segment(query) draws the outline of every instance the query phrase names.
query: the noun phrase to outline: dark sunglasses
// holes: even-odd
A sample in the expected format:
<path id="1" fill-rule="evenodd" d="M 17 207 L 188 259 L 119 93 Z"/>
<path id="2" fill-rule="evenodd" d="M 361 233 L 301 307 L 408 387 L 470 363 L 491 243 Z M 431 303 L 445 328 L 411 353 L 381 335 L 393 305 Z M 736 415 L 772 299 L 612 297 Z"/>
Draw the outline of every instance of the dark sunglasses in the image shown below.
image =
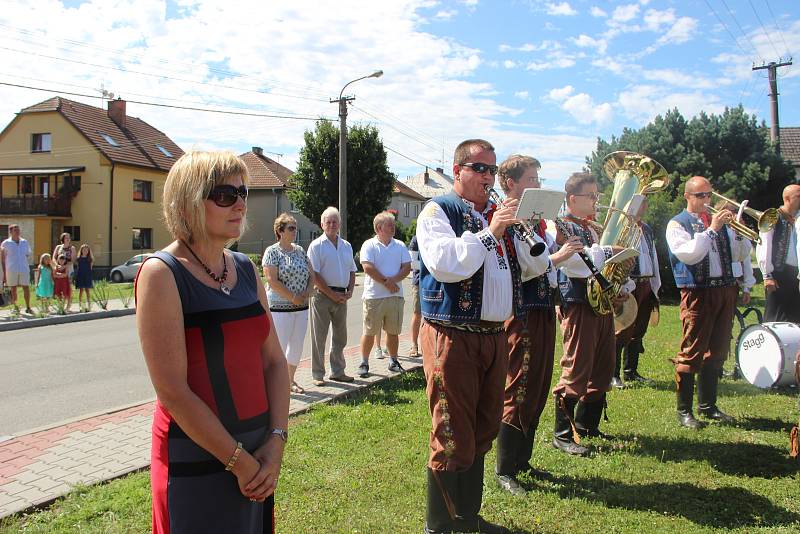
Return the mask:
<path id="1" fill-rule="evenodd" d="M 298 228 L 296 226 L 292 225 L 285 227 L 285 230 L 290 231 L 294 231 Z"/>
<path id="2" fill-rule="evenodd" d="M 229 207 L 235 204 L 237 200 L 237 197 L 240 197 L 246 202 L 248 194 L 248 188 L 244 185 L 237 187 L 225 184 L 214 187 L 208 194 L 207 199 L 213 201 L 218 207 Z"/>
<path id="3" fill-rule="evenodd" d="M 711 192 L 699 192 L 695 193 L 690 193 L 688 194 L 692 195 L 697 198 L 711 198 L 713 193 Z"/>
<path id="4" fill-rule="evenodd" d="M 483 174 L 488 171 L 491 175 L 496 175 L 498 170 L 498 166 L 494 165 L 490 165 L 482 163 L 477 162 L 473 163 L 471 162 L 469 163 L 462 163 L 461 166 L 470 168 L 473 171 L 479 174 Z"/>

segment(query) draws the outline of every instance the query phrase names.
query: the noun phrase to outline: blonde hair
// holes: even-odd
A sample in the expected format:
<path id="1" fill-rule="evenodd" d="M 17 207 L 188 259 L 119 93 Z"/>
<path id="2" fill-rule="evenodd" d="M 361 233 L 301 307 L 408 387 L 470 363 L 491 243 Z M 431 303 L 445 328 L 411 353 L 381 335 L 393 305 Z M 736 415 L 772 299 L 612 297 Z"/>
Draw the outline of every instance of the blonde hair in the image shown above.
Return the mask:
<path id="1" fill-rule="evenodd" d="M 530 156 L 515 154 L 510 156 L 499 165 L 498 172 L 498 180 L 503 192 L 508 193 L 511 189 L 509 181 L 518 182 L 529 168 L 534 168 L 538 171 L 541 167 L 540 161 Z"/>
<path id="2" fill-rule="evenodd" d="M 393 224 L 395 221 L 395 217 L 391 212 L 387 211 L 383 211 L 378 214 L 374 217 L 373 223 L 373 227 L 376 233 L 377 233 L 379 227 L 390 220 Z"/>
<path id="3" fill-rule="evenodd" d="M 214 187 L 225 183 L 228 179 L 240 176 L 245 186 L 249 183 L 249 176 L 244 162 L 230 151 L 190 151 L 181 156 L 174 164 L 170 170 L 164 186 L 162 208 L 165 225 L 173 238 L 192 243 L 206 239 L 205 211 L 203 202 Z M 243 219 L 240 236 L 246 229 L 246 219 Z"/>
<path id="4" fill-rule="evenodd" d="M 290 215 L 284 212 L 279 215 L 275 220 L 273 226 L 274 231 L 276 239 L 280 240 L 280 232 L 284 230 L 284 229 L 288 223 L 293 222 L 296 224 L 296 219 Z"/>
<path id="5" fill-rule="evenodd" d="M 43 253 L 40 257 L 38 268 L 40 269 L 44 267 L 48 267 L 52 268 L 52 259 L 50 254 L 48 253 Z M 45 265 L 43 261 L 48 260 L 49 264 L 50 265 Z"/>
<path id="6" fill-rule="evenodd" d="M 91 260 L 89 261 L 93 263 L 94 260 L 93 255 L 91 248 L 87 243 L 82 243 L 78 251 L 78 256 L 81 257 L 81 253 L 84 249 L 88 249 L 88 253 L 87 257 Z"/>

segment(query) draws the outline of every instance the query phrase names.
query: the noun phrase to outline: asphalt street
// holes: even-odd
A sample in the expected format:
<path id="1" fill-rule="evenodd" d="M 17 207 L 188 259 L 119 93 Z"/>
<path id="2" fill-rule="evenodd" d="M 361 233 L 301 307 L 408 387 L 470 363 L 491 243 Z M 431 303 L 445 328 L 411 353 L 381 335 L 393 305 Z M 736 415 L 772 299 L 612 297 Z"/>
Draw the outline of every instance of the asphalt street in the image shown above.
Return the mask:
<path id="1" fill-rule="evenodd" d="M 121 317 L 33 328 L 0 333 L 0 437 L 60 423 L 66 420 L 108 411 L 112 409 L 150 400 L 155 397 L 139 345 L 134 316 Z M 348 346 L 358 344 L 361 333 L 361 277 L 359 277 L 354 295 L 348 304 Z M 404 281 L 406 304 L 404 331 L 410 328 L 411 305 L 410 278 Z M 310 336 L 306 335 L 304 358 L 310 358 Z"/>

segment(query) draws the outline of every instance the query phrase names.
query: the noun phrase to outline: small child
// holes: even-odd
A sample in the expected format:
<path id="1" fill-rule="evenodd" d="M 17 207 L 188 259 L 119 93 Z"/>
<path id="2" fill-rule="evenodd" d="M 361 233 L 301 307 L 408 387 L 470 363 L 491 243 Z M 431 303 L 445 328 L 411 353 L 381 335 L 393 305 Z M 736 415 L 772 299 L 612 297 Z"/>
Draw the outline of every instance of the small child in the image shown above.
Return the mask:
<path id="1" fill-rule="evenodd" d="M 76 287 L 79 291 L 79 306 L 82 311 L 90 312 L 91 304 L 90 292 L 93 286 L 93 279 L 92 275 L 93 263 L 93 256 L 91 250 L 88 244 L 84 243 L 80 247 L 76 265 L 75 276 L 75 283 Z M 85 292 L 86 298 L 86 309 L 82 304 L 82 298 Z"/>
<path id="2" fill-rule="evenodd" d="M 35 272 L 35 277 L 36 295 L 38 299 L 42 301 L 42 309 L 45 310 L 49 309 L 49 302 L 54 294 L 54 284 L 53 271 L 50 254 L 45 253 L 41 255 L 38 267 Z"/>
<path id="3" fill-rule="evenodd" d="M 66 302 L 65 310 L 68 311 L 71 305 L 71 288 L 66 258 L 65 254 L 59 254 L 57 260 L 57 264 L 53 273 L 54 281 L 54 297 L 57 299 L 64 299 Z"/>

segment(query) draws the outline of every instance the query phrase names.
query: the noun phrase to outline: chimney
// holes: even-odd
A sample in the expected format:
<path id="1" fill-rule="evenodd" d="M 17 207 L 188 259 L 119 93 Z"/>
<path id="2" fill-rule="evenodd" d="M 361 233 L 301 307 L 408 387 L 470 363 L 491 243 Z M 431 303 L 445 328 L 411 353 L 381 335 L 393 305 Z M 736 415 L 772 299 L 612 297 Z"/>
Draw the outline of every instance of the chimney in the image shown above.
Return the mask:
<path id="1" fill-rule="evenodd" d="M 428 184 L 430 178 L 429 176 L 428 167 L 426 166 L 423 179 L 423 184 L 426 185 Z"/>
<path id="2" fill-rule="evenodd" d="M 126 122 L 126 101 L 119 98 L 116 100 L 110 100 L 108 103 L 108 116 L 121 128 L 125 128 Z"/>
<path id="3" fill-rule="evenodd" d="M 252 147 L 252 152 L 257 155 L 259 156 L 263 156 L 263 148 L 261 147 L 256 146 Z"/>

